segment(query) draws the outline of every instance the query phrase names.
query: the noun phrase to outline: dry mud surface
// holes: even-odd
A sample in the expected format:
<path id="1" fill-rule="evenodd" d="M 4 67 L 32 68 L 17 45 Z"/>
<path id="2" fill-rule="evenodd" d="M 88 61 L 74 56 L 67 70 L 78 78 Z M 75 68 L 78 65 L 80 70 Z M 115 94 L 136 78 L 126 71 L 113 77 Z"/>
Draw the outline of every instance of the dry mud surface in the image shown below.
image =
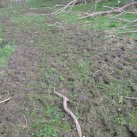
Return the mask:
<path id="1" fill-rule="evenodd" d="M 17 46 L 15 51 L 8 62 L 8 66 L 0 70 L 0 100 L 3 100 L 9 97 L 13 97 L 10 100 L 4 103 L 0 104 L 0 135 L 6 137 L 27 137 L 31 136 L 31 118 L 26 113 L 32 109 L 32 105 L 29 101 L 29 96 L 33 96 L 33 94 L 53 96 L 53 98 L 48 98 L 46 103 L 38 98 L 34 111 L 38 111 L 40 116 L 46 119 L 40 110 L 49 105 L 58 106 L 63 110 L 61 99 L 55 98 L 52 92 L 55 87 L 59 92 L 61 91 L 72 101 L 68 104 L 71 109 L 79 118 L 83 133 L 85 137 L 113 137 L 117 136 L 122 137 L 137 137 L 137 132 L 136 128 L 131 127 L 127 124 L 122 125 L 116 122 L 116 118 L 120 115 L 129 116 L 129 112 L 134 108 L 137 107 L 136 101 L 132 100 L 126 100 L 124 97 L 128 94 L 124 93 L 128 90 L 130 96 L 137 97 L 137 89 L 135 85 L 137 84 L 137 40 L 126 38 L 108 38 L 104 32 L 100 32 L 87 30 L 80 30 L 78 26 L 68 24 L 63 26 L 63 28 L 51 28 L 47 31 L 42 31 L 37 28 L 33 28 L 30 30 L 25 30 L 15 24 L 8 19 L 3 20 L 7 29 L 6 30 L 4 36 L 6 40 L 14 40 Z M 59 133 L 59 137 L 71 137 L 69 136 L 77 137 L 76 129 L 74 131 L 74 124 L 70 117 L 66 115 L 64 117 L 72 126 L 72 130 L 65 133 Z M 47 77 L 43 77 L 43 71 L 46 73 L 49 69 L 54 70 L 54 73 Z M 33 88 L 29 85 L 32 83 L 38 84 L 37 88 Z M 124 84 L 130 79 L 135 84 Z M 118 86 L 118 88 L 113 90 L 114 92 L 109 91 Z M 51 20 L 54 25 L 53 19 L 49 19 L 49 23 Z M 119 88 L 119 84 L 124 87 Z M 117 92 L 120 88 L 122 91 Z"/>

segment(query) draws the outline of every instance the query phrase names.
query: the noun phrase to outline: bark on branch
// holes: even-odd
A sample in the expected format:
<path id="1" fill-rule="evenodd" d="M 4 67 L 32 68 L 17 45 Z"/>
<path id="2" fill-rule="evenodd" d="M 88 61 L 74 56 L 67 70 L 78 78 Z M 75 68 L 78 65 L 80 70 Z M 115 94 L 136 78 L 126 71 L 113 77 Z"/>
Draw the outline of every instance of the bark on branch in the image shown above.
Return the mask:
<path id="1" fill-rule="evenodd" d="M 132 6 L 135 6 L 133 7 L 137 6 L 137 2 L 132 2 L 134 3 L 129 3 L 125 5 L 122 7 L 114 9 L 107 11 L 105 11 L 95 12 L 91 14 L 87 13 L 86 16 L 85 16 L 81 18 L 78 19 L 82 19 L 90 17 L 101 16 L 102 15 L 113 14 L 113 13 L 117 14 L 122 12 L 128 8 Z"/>
<path id="2" fill-rule="evenodd" d="M 69 100 L 67 97 L 62 94 L 58 92 L 54 91 L 54 94 L 62 98 L 63 100 L 63 107 L 66 113 L 71 116 L 72 119 L 74 120 L 76 127 L 79 137 L 83 137 L 85 136 L 82 136 L 82 132 L 81 127 L 76 117 L 73 113 L 73 112 L 68 109 L 67 104 L 67 103 Z"/>

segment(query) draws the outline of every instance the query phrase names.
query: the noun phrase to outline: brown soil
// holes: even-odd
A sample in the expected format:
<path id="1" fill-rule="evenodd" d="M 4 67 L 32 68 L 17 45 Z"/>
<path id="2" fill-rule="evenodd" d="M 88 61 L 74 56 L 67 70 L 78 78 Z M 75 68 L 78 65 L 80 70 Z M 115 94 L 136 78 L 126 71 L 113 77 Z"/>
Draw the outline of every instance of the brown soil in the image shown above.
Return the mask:
<path id="1" fill-rule="evenodd" d="M 137 51 L 137 41 L 127 38 L 105 38 L 103 32 L 80 30 L 79 27 L 70 25 L 63 25 L 63 28 L 52 28 L 47 31 L 49 32 L 42 32 L 37 28 L 32 28 L 30 31 L 19 28 L 8 18 L 4 18 L 3 22 L 6 27 L 6 31 L 4 35 L 5 39 L 9 41 L 15 41 L 16 45 L 17 45 L 16 50 L 9 60 L 8 66 L 2 69 L 1 70 L 2 77 L 0 77 L 0 100 L 3 100 L 9 97 L 13 97 L 7 102 L 0 104 L 0 134 L 6 137 L 29 137 L 31 134 L 31 119 L 26 114 L 32 107 L 28 99 L 31 94 L 45 94 L 54 96 L 52 93 L 53 88 L 48 87 L 51 83 L 55 83 L 55 88 L 59 90 L 65 89 L 64 94 L 72 101 L 69 105 L 75 114 L 79 114 L 79 121 L 81 125 L 83 133 L 85 137 L 110 137 L 117 136 L 118 127 L 121 131 L 119 137 L 137 137 L 137 130 L 127 125 L 120 125 L 115 122 L 115 118 L 120 114 L 127 116 L 132 108 L 137 106 L 134 101 L 124 100 L 125 105 L 119 103 L 116 96 L 111 99 L 105 95 L 105 89 L 97 88 L 97 84 L 103 83 L 105 85 L 110 85 L 114 81 L 118 82 L 122 80 L 124 81 L 131 79 L 137 85 L 137 66 L 136 62 L 137 54 L 133 52 Z M 51 104 L 58 106 L 62 106 L 60 99 L 54 98 L 54 100 L 47 99 L 47 102 L 39 102 L 37 108 L 45 107 Z M 73 123 L 67 115 L 65 117 L 72 126 L 72 130 L 65 133 L 59 133 L 61 137 L 77 136 Z M 42 78 L 41 69 L 45 71 L 49 68 L 53 68 L 57 72 L 49 79 Z M 42 42 L 35 43 L 35 39 L 39 39 L 39 35 L 44 41 L 45 37 L 47 42 L 55 45 L 61 51 L 57 52 L 53 49 L 55 47 L 44 47 Z M 81 72 L 77 73 L 74 68 L 78 67 L 75 65 L 88 62 L 88 72 Z M 30 83 L 39 83 L 41 82 L 46 84 L 46 86 L 40 86 L 35 89 L 29 88 L 27 84 Z M 136 97 L 137 89 L 132 86 L 130 87 L 131 94 L 129 95 Z M 59 77 L 63 75 L 64 79 L 62 81 Z M 55 20 L 51 18 L 48 22 Z M 62 47 L 61 43 L 66 44 Z M 41 114 L 42 117 L 45 117 Z"/>
<path id="2" fill-rule="evenodd" d="M 12 24 L 11 23 L 9 19 L 5 19 L 7 20 L 4 20 L 4 25 L 8 28 L 4 35 L 5 39 L 8 41 L 12 41 L 14 40 L 17 45 L 16 49 L 14 53 L 9 60 L 8 66 L 2 70 L 1 71 L 3 77 L 0 77 L 0 89 L 1 93 L 0 96 L 1 100 L 3 100 L 8 97 L 12 97 L 10 101 L 6 102 L 7 103 L 0 104 L 0 133 L 5 136 L 8 137 L 23 137 L 27 136 L 26 129 L 26 121 L 27 123 L 25 116 L 19 109 L 19 105 L 22 99 L 23 101 L 26 97 L 28 93 L 28 91 L 24 87 L 25 84 L 34 79 L 35 75 L 35 69 L 36 71 L 39 55 L 40 57 L 41 50 L 39 47 L 35 48 L 32 47 L 30 39 L 34 39 L 36 38 L 38 34 L 34 35 L 36 34 L 31 35 L 26 32 L 21 32 L 17 30 L 18 28 Z M 20 128 L 22 129 L 22 133 L 20 133 Z"/>

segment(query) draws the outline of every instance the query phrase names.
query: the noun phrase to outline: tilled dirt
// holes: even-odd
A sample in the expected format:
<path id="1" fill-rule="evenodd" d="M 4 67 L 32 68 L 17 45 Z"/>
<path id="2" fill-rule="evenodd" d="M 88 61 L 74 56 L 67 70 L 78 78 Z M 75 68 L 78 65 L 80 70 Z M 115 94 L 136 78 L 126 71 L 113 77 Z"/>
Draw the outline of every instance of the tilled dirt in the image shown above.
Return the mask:
<path id="1" fill-rule="evenodd" d="M 89 72 L 88 74 L 89 78 L 78 85 L 80 87 L 75 87 L 75 89 L 69 89 L 79 95 L 76 99 L 72 97 L 74 101 L 79 102 L 78 109 L 77 111 L 82 115 L 79 119 L 81 122 L 85 136 L 92 137 L 92 136 L 101 137 L 107 136 L 108 137 L 116 136 L 125 137 L 136 136 L 137 134 L 136 129 L 128 127 L 128 125 L 121 126 L 115 122 L 117 116 L 121 114 L 128 116 L 130 111 L 136 106 L 134 100 L 132 105 L 132 101 L 124 99 L 125 93 L 124 93 L 129 87 L 129 92 L 131 92 L 130 96 L 137 96 L 136 92 L 137 90 L 135 86 L 137 83 L 136 74 L 137 76 L 136 63 L 137 55 L 136 57 L 137 44 L 136 40 L 131 39 L 127 38 L 110 38 L 108 40 L 104 33 L 95 31 L 79 30 L 74 32 L 71 28 L 70 36 L 67 37 L 67 41 L 69 45 L 68 51 L 71 51 L 72 56 L 80 56 L 73 59 L 74 63 L 89 61 Z M 106 91 L 102 88 L 96 88 L 96 85 L 100 84 L 107 85 L 111 85 L 113 81 L 118 82 L 125 82 L 129 80 L 135 82 L 135 85 L 128 85 L 124 84 L 125 88 L 123 87 L 121 95 L 126 105 L 123 105 L 120 101 L 118 96 L 112 95 L 109 99 L 106 95 Z M 67 78 L 71 81 L 77 81 L 77 79 L 74 75 L 68 74 L 71 78 Z M 110 95 L 112 90 L 111 87 L 107 94 Z M 120 133 L 116 133 L 118 128 L 121 130 Z M 74 111 L 75 111 L 75 105 L 73 107 Z M 119 90 L 118 88 L 114 90 Z M 131 61 L 133 58 L 133 62 Z"/>
<path id="2" fill-rule="evenodd" d="M 51 28 L 46 32 L 42 32 L 38 29 L 36 29 L 37 33 L 34 33 L 34 30 L 28 31 L 17 27 L 9 18 L 4 20 L 4 22 L 6 29 L 4 36 L 7 41 L 14 41 L 17 45 L 14 53 L 9 60 L 8 66 L 2 69 L 1 70 L 2 77 L 0 77 L 0 99 L 3 100 L 9 97 L 13 97 L 7 102 L 0 104 L 0 134 L 5 137 L 27 137 L 31 136 L 31 118 L 25 114 L 32 108 L 28 98 L 32 93 L 45 95 L 50 93 L 53 97 L 52 90 L 54 89 L 47 86 L 51 85 L 59 91 L 62 91 L 71 101 L 69 106 L 75 114 L 78 114 L 83 133 L 85 137 L 111 137 L 115 136 L 124 137 L 137 137 L 137 132 L 136 128 L 131 127 L 128 123 L 121 125 L 114 120 L 121 114 L 128 117 L 131 110 L 137 106 L 135 101 L 125 99 L 126 94 L 122 93 L 117 97 L 117 93 L 113 95 L 103 88 L 98 88 L 100 83 L 109 87 L 115 81 L 116 83 L 125 82 L 130 79 L 132 81 L 137 84 L 137 42 L 135 39 L 123 38 L 108 38 L 104 32 L 100 32 L 88 30 L 80 30 L 78 26 L 70 25 L 68 24 L 63 26 L 63 28 Z M 59 137 L 71 137 L 69 136 L 77 137 L 77 133 L 74 130 L 74 124 L 70 117 L 66 115 L 64 118 L 71 122 L 72 126 L 72 130 L 65 133 L 59 133 Z M 45 71 L 49 68 L 52 68 L 57 72 L 50 77 L 44 79 L 41 73 L 41 69 Z M 126 86 L 120 92 L 126 89 L 130 92 L 130 96 L 137 97 L 137 90 L 135 85 Z M 31 82 L 40 84 L 40 82 L 45 83 L 47 87 L 38 87 L 34 91 L 26 85 Z M 58 106 L 62 106 L 62 103 L 57 98 L 53 100 L 48 99 L 45 103 L 47 107 L 50 103 Z M 37 111 L 45 106 L 41 103 L 35 106 Z M 35 39 L 39 39 L 39 37 L 47 42 L 43 43 L 38 41 L 34 44 Z M 119 97 L 122 97 L 122 103 L 120 102 Z M 63 81 L 59 76 L 63 76 Z M 42 117 L 45 115 L 38 114 Z M 50 44 L 45 47 L 43 45 Z"/>
<path id="3" fill-rule="evenodd" d="M 23 137 L 28 136 L 26 132 L 26 119 L 24 114 L 19 110 L 19 106 L 21 99 L 22 101 L 27 94 L 28 91 L 24 88 L 25 84 L 34 79 L 35 75 L 35 71 L 37 67 L 38 58 L 39 58 L 41 51 L 39 47 L 35 48 L 32 47 L 30 39 L 35 39 L 38 35 L 39 34 L 35 35 L 35 34 L 32 36 L 26 32 L 20 32 L 16 26 L 10 22 L 10 19 L 6 18 L 8 19 L 4 19 L 4 25 L 7 29 L 4 35 L 4 38 L 8 41 L 14 41 L 16 44 L 16 49 L 14 53 L 11 57 L 8 62 L 8 66 L 1 70 L 1 73 L 3 77 L 0 77 L 0 99 L 3 100 L 9 97 L 12 97 L 10 101 L 0 104 L 0 132 L 2 136 L 9 137 Z M 19 128 L 20 130 L 21 128 L 21 134 L 20 132 Z"/>

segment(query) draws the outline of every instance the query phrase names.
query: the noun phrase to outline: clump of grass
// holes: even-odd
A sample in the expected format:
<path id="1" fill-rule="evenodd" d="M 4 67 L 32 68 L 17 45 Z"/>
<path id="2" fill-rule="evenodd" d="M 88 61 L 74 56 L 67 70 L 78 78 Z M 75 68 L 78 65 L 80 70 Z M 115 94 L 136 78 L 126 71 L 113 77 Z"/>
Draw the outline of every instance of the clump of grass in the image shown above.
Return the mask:
<path id="1" fill-rule="evenodd" d="M 89 70 L 88 66 L 88 62 L 82 62 L 78 64 L 77 68 L 77 72 L 81 80 L 82 79 L 83 81 L 87 81 L 89 78 L 88 74 Z"/>
<path id="2" fill-rule="evenodd" d="M 0 67 L 1 67 L 5 65 L 6 65 L 8 59 L 12 53 L 13 53 L 14 49 L 13 45 L 8 43 L 9 44 L 6 44 L 5 46 L 4 41 L 3 39 L 0 39 Z"/>
<path id="3" fill-rule="evenodd" d="M 57 107 L 51 104 L 47 104 L 48 101 L 51 99 L 54 99 L 54 97 L 50 96 L 42 96 L 37 94 L 29 97 L 30 103 L 32 105 L 32 109 L 30 109 L 29 116 L 31 120 L 32 137 L 59 137 L 59 134 L 66 131 L 70 130 L 70 126 L 67 122 L 63 120 L 64 115 L 62 111 Z M 36 108 L 36 106 L 39 106 L 39 108 Z M 43 102 L 44 103 L 41 103 L 39 102 Z M 43 106 L 40 105 L 44 104 Z M 39 109 L 40 107 L 40 111 Z"/>
<path id="4" fill-rule="evenodd" d="M 129 125 L 134 128 L 137 128 L 137 107 L 135 108 L 134 108 L 132 112 L 130 114 L 129 121 Z"/>
<path id="5" fill-rule="evenodd" d="M 117 100 L 119 103 L 123 103 L 123 99 L 125 96 L 129 96 L 130 94 L 131 92 L 132 94 L 131 88 L 135 86 L 135 84 L 132 80 L 128 80 L 122 81 L 123 80 L 119 81 L 111 82 L 110 84 L 98 83 L 96 84 L 98 85 L 96 85 L 98 89 L 101 89 L 105 91 L 106 96 L 110 97 L 109 98 Z"/>
<path id="6" fill-rule="evenodd" d="M 120 115 L 116 118 L 116 122 L 121 125 L 127 125 L 129 121 L 128 120 L 127 116 L 125 116 L 121 114 L 122 115 Z"/>

